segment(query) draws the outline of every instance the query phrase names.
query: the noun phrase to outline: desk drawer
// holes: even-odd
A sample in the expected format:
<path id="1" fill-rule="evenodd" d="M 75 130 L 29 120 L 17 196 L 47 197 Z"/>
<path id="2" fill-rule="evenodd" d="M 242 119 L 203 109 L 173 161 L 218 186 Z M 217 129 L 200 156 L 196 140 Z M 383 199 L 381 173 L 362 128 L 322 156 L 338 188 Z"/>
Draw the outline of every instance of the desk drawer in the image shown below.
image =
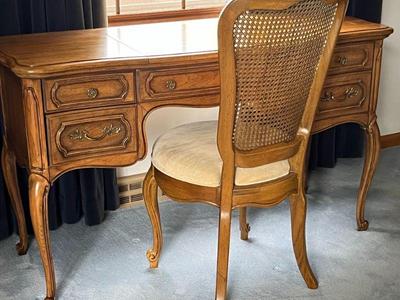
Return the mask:
<path id="1" fill-rule="evenodd" d="M 50 150 L 50 159 L 53 164 L 58 164 L 63 162 L 101 155 L 105 153 L 118 155 L 118 154 L 137 151 L 137 132 L 135 120 L 136 114 L 134 107 L 119 106 L 121 107 L 106 109 L 99 109 L 75 113 L 64 113 L 54 114 L 47 116 L 47 120 L 48 142 Z"/>
<path id="2" fill-rule="evenodd" d="M 139 70 L 137 76 L 139 80 L 140 88 L 140 101 L 154 101 L 164 99 L 170 99 L 190 97 L 201 95 L 214 94 L 218 94 L 220 90 L 219 69 L 217 64 L 211 64 L 209 65 L 191 67 L 169 68 L 153 70 Z"/>
<path id="3" fill-rule="evenodd" d="M 334 51 L 328 73 L 340 73 L 352 71 L 360 71 L 367 70 L 372 68 L 374 44 L 371 42 L 367 42 L 369 43 L 347 44 L 337 45 Z"/>
<path id="4" fill-rule="evenodd" d="M 134 97 L 135 93 L 134 86 L 134 75 L 131 73 L 117 73 L 113 74 L 108 74 L 81 76 L 76 76 L 61 78 L 50 79 L 44 81 L 44 92 L 47 111 L 55 111 L 68 110 L 85 107 L 85 108 L 112 105 L 116 105 L 130 102 L 134 102 Z"/>
<path id="5" fill-rule="evenodd" d="M 370 72 L 363 72 L 359 73 L 354 73 L 339 75 L 328 76 L 321 94 L 320 101 L 318 106 L 317 119 L 328 117 L 339 116 L 349 114 L 367 112 L 368 110 L 370 96 L 371 74 Z"/>

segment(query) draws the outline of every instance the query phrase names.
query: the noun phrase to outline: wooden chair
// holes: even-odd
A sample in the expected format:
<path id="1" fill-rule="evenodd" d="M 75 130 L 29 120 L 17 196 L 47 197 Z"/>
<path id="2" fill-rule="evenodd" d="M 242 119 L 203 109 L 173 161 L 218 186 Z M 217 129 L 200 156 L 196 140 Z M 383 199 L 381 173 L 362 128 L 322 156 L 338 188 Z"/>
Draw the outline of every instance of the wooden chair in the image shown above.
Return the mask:
<path id="1" fill-rule="evenodd" d="M 245 206 L 269 207 L 277 204 L 289 197 L 290 201 L 293 247 L 299 269 L 308 287 L 317 288 L 318 284 L 307 259 L 305 235 L 306 198 L 303 187 L 306 150 L 317 105 L 333 50 L 347 6 L 347 0 L 233 0 L 225 8 L 220 16 L 218 28 L 221 89 L 221 102 L 218 121 L 192 123 L 175 128 L 158 138 L 153 148 L 152 164 L 144 180 L 144 199 L 153 227 L 153 248 L 148 250 L 147 255 L 152 268 L 157 268 L 163 242 L 157 198 L 157 185 L 172 199 L 185 202 L 204 202 L 220 208 L 216 286 L 216 299 L 226 299 L 227 279 L 232 209 L 241 208 L 241 220 L 242 238 L 246 239 L 248 230 L 245 213 Z"/>

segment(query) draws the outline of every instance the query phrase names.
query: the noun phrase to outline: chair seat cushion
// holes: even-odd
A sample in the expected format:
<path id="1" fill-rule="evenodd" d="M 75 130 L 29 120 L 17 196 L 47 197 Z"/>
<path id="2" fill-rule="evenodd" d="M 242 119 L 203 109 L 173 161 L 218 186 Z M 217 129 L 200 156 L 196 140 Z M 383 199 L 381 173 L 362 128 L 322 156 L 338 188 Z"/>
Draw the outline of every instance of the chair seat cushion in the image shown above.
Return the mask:
<path id="1" fill-rule="evenodd" d="M 189 123 L 170 130 L 166 133 L 158 138 L 153 147 L 152 158 L 152 162 L 154 167 L 163 173 L 175 179 L 196 185 L 212 187 L 218 187 L 221 181 L 222 161 L 217 148 L 217 121 L 206 121 L 202 122 Z M 284 176 L 288 174 L 290 170 L 290 166 L 288 160 L 280 161 L 253 168 L 237 168 L 236 173 L 235 184 L 241 186 L 259 183 L 273 180 Z"/>

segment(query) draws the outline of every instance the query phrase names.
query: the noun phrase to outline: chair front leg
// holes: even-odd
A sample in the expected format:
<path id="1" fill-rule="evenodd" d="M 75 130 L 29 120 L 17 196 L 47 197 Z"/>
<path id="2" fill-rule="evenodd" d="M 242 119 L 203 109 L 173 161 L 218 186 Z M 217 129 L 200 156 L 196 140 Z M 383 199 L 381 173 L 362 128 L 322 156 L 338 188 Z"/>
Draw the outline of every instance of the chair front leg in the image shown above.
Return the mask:
<path id="1" fill-rule="evenodd" d="M 292 234 L 292 241 L 295 255 L 298 266 L 301 273 L 307 285 L 311 289 L 315 289 L 318 287 L 318 283 L 309 264 L 306 248 L 305 229 L 306 212 L 307 206 L 307 201 L 303 189 L 296 195 L 292 195 L 290 198 L 291 222 Z"/>
<path id="2" fill-rule="evenodd" d="M 231 229 L 231 219 L 232 209 L 226 209 L 220 208 L 219 226 L 218 245 L 217 264 L 216 287 L 215 299 L 220 300 L 226 299 L 227 291 L 228 268 L 229 258 L 230 237 Z"/>
<path id="3" fill-rule="evenodd" d="M 148 249 L 146 255 L 150 263 L 150 268 L 157 268 L 161 250 L 162 248 L 163 240 L 158 203 L 157 194 L 157 184 L 154 175 L 154 168 L 155 167 L 151 166 L 145 177 L 143 185 L 143 195 L 145 204 L 153 229 L 153 249 Z"/>
<path id="4" fill-rule="evenodd" d="M 248 234 L 250 230 L 250 226 L 248 222 L 247 224 L 247 209 L 246 207 L 243 207 L 239 208 L 239 217 L 240 227 L 241 239 L 244 240 L 248 240 Z"/>

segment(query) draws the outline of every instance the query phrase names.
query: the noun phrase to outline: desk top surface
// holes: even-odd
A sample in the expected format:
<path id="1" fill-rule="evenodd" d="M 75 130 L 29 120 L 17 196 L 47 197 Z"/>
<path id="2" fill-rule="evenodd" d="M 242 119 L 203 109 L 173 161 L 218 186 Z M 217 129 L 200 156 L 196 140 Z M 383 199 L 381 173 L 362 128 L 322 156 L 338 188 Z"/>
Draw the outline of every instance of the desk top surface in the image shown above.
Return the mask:
<path id="1" fill-rule="evenodd" d="M 9 36 L 0 37 L 0 63 L 9 67 L 18 75 L 22 77 L 40 77 L 40 75 L 53 74 L 65 69 L 83 68 L 89 64 L 95 67 L 101 67 L 110 62 L 121 66 L 129 61 L 129 65 L 146 65 L 150 63 L 159 63 L 166 59 L 173 60 L 183 60 L 215 58 L 217 54 L 217 18 L 206 19 L 158 23 L 104 28 L 96 29 Z M 345 18 L 339 37 L 339 41 L 345 41 L 355 35 L 373 39 L 385 37 L 391 33 L 392 29 L 384 25 L 367 22 L 356 18 Z"/>

